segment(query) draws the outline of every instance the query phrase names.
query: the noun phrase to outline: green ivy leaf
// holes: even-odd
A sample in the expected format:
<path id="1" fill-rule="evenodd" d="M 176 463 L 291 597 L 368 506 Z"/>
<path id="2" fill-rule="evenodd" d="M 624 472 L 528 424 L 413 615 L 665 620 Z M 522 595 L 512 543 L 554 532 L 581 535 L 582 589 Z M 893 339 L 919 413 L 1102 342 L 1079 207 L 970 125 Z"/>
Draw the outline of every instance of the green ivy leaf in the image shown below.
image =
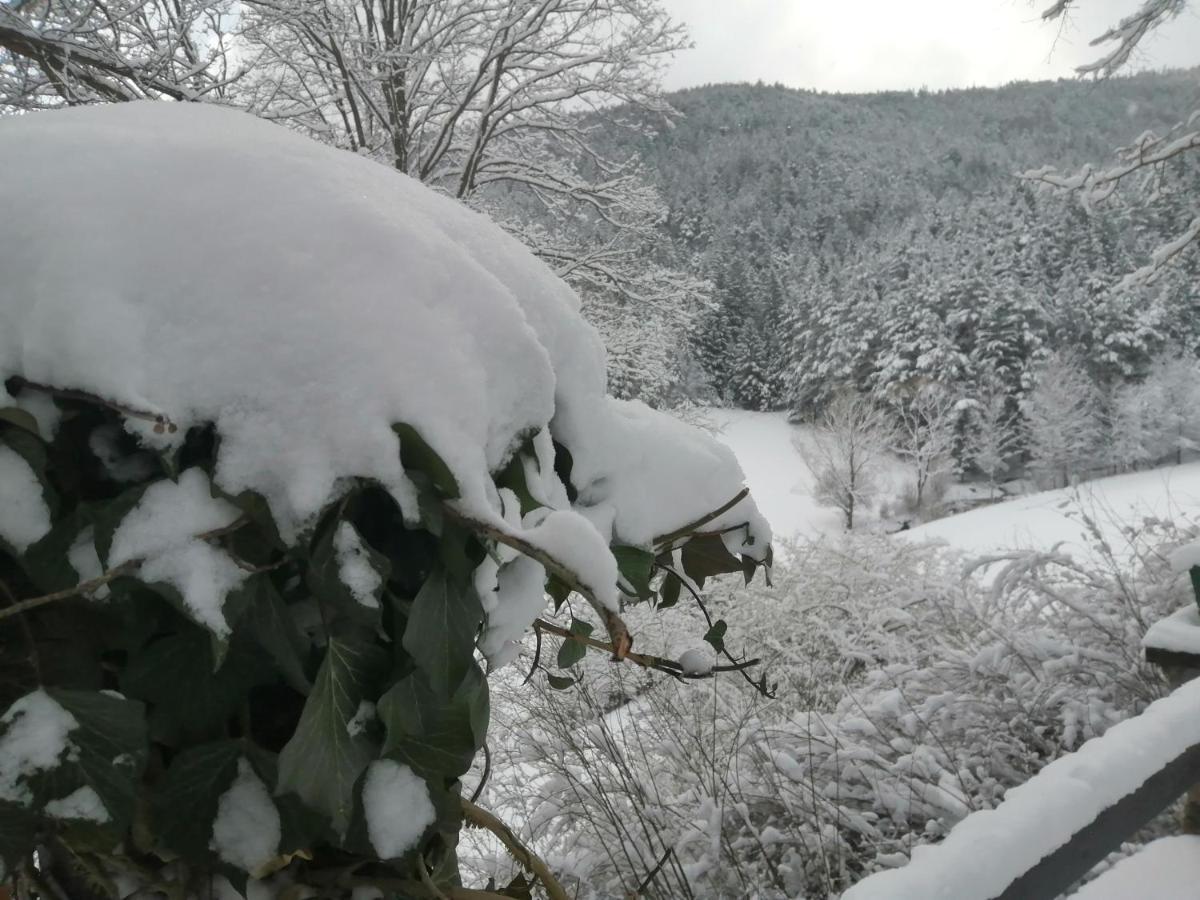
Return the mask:
<path id="1" fill-rule="evenodd" d="M 216 660 L 208 632 L 188 626 L 184 631 L 155 640 L 132 656 L 121 680 L 122 691 L 152 705 L 149 720 L 151 732 L 156 741 L 172 746 L 225 737 L 227 720 L 238 710 L 253 687 L 275 680 L 270 666 L 246 639 L 236 639 L 230 644 L 222 665 L 214 671 Z"/>
<path id="2" fill-rule="evenodd" d="M 655 559 L 653 554 L 641 548 L 630 546 L 621 545 L 610 548 L 617 562 L 620 575 L 634 589 L 634 596 L 644 600 L 653 597 L 654 593 L 650 585 Z"/>
<path id="3" fill-rule="evenodd" d="M 439 569 L 431 573 L 414 599 L 402 640 L 403 645 L 419 668 L 423 670 L 432 689 L 443 699 L 453 694 L 471 669 L 475 669 L 474 654 L 475 639 L 483 616 L 482 607 L 473 587 L 463 581 L 448 579 L 444 571 Z"/>
<path id="4" fill-rule="evenodd" d="M 105 693 L 47 688 L 45 692 L 75 718 L 79 727 L 69 733 L 68 740 L 77 750 L 75 757 L 58 767 L 75 767 L 79 778 L 74 788 L 86 784 L 96 792 L 111 816 L 113 829 L 122 833 L 132 819 L 139 782 L 147 761 L 149 745 L 143 704 Z"/>
<path id="5" fill-rule="evenodd" d="M 378 624 L 382 599 L 391 571 L 391 563 L 388 558 L 371 547 L 354 529 L 367 562 L 379 576 L 379 587 L 372 598 L 377 602 L 374 607 L 361 603 L 342 579 L 341 566 L 336 547 L 336 536 L 343 523 L 350 524 L 345 520 L 330 516 L 319 527 L 312 547 L 306 572 L 306 581 L 314 595 L 324 601 L 328 614 L 355 622 L 368 622 L 372 629 Z"/>
<path id="6" fill-rule="evenodd" d="M 220 797 L 236 779 L 241 751 L 238 743 L 231 739 L 190 747 L 175 757 L 152 801 L 156 837 L 163 846 L 193 862 L 207 859 L 212 832 Z"/>
<path id="7" fill-rule="evenodd" d="M 1200 566 L 1192 566 L 1189 570 L 1190 581 L 1192 586 L 1194 599 L 1198 607 L 1200 607 Z"/>
<path id="8" fill-rule="evenodd" d="M 0 870 L 13 871 L 26 859 L 35 848 L 39 838 L 40 818 L 25 808 L 9 802 L 0 800 Z M 0 871 L 0 882 L 4 881 L 5 875 Z"/>
<path id="9" fill-rule="evenodd" d="M 335 832 L 344 834 L 353 810 L 355 782 L 368 763 L 376 757 L 376 748 L 364 734 L 351 735 L 347 727 L 362 701 L 373 697 L 374 686 L 381 668 L 386 664 L 386 655 L 378 646 L 335 638 L 331 640 L 294 734 L 280 752 L 278 792 L 295 794 L 309 806 L 329 817 Z"/>
<path id="10" fill-rule="evenodd" d="M 475 755 L 485 740 L 489 714 L 489 699 L 486 679 L 473 663 L 455 693 L 447 700 L 431 687 L 421 670 L 400 680 L 380 698 L 376 711 L 387 731 L 382 751 L 383 755 L 402 761 L 427 780 L 436 783 L 457 778 L 468 770 Z"/>
<path id="11" fill-rule="evenodd" d="M 673 573 L 668 573 L 664 578 L 660 586 L 659 595 L 658 609 L 666 609 L 674 606 L 678 603 L 682 586 L 681 580 Z"/>
<path id="12" fill-rule="evenodd" d="M 699 587 L 703 587 L 704 581 L 711 576 L 743 571 L 741 561 L 727 549 L 720 535 L 714 534 L 694 536 L 683 546 L 681 555 L 683 570 Z M 669 556 L 665 564 L 670 564 Z"/>
<path id="13" fill-rule="evenodd" d="M 270 657 L 286 682 L 301 694 L 306 695 L 311 691 L 311 683 L 306 674 L 306 663 L 311 646 L 309 641 L 299 630 L 292 615 L 270 579 L 265 577 L 252 579 L 254 590 L 243 622 L 248 632 Z"/>
<path id="14" fill-rule="evenodd" d="M 586 654 L 587 647 L 583 642 L 570 639 L 564 639 L 559 649 L 557 660 L 558 668 L 569 668 L 583 659 Z M 583 637 L 589 637 L 594 628 L 587 622 L 573 618 L 569 629 L 571 633 Z"/>
<path id="15" fill-rule="evenodd" d="M 554 601 L 554 610 L 557 614 L 563 603 L 569 598 L 571 591 L 570 586 L 556 575 L 550 575 L 547 580 L 546 591 Z"/>
<path id="16" fill-rule="evenodd" d="M 727 623 L 722 619 L 715 622 L 707 631 L 703 639 L 713 647 L 718 652 L 722 652 L 724 648 L 724 639 L 727 629 Z"/>
<path id="17" fill-rule="evenodd" d="M 577 682 L 574 678 L 556 675 L 548 672 L 547 675 L 550 686 L 556 690 L 566 690 L 575 686 Z"/>
<path id="18" fill-rule="evenodd" d="M 460 490 L 456 479 L 448 466 L 412 426 L 402 423 L 396 423 L 391 427 L 400 440 L 400 453 L 402 462 L 405 468 L 418 470 L 427 474 L 445 498 L 454 499 L 460 497 Z"/>

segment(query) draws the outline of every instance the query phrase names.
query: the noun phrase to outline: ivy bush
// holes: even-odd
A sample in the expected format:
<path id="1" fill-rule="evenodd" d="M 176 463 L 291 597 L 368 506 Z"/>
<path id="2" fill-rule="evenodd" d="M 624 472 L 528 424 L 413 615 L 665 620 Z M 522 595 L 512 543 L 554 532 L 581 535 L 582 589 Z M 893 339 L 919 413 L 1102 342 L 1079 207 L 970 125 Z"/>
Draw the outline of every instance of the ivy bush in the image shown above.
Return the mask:
<path id="1" fill-rule="evenodd" d="M 20 404 L 0 408 L 0 444 L 19 455 L 36 475 L 51 520 L 49 532 L 24 548 L 0 544 L 0 748 L 14 749 L 30 739 L 30 704 L 50 700 L 73 719 L 63 754 L 39 761 L 0 752 L 0 860 L 27 896 L 85 898 L 210 896 L 221 875 L 242 896 L 257 879 L 275 896 L 502 897 L 563 896 L 549 872 L 497 820 L 467 799 L 462 781 L 488 737 L 488 683 L 474 647 L 486 617 L 472 579 L 477 565 L 497 550 L 494 536 L 454 510 L 458 487 L 449 469 L 412 428 L 398 423 L 404 469 L 420 490 L 420 522 L 406 524 L 390 494 L 369 479 L 349 480 L 315 520 L 293 540 L 283 540 L 261 495 L 222 493 L 212 481 L 219 435 L 212 426 L 190 428 L 172 451 L 148 451 L 124 426 L 140 414 L 80 391 L 55 390 L 13 378 L 5 385 Z M 237 508 L 231 523 L 197 537 L 231 557 L 246 576 L 223 604 L 228 634 L 201 623 L 174 586 L 145 576 L 139 559 L 114 562 L 114 533 L 153 485 L 197 476 L 201 472 L 212 494 Z M 748 581 L 757 563 L 734 557 L 700 521 L 647 547 L 614 547 L 626 599 L 667 607 L 679 600 L 681 586 L 721 572 L 744 571 Z M 392 859 L 374 845 L 364 804 L 364 781 L 379 759 L 406 765 L 425 786 L 434 813 L 413 846 Z M 607 620 L 610 641 L 596 639 L 583 615 L 559 626 L 539 619 L 532 677 L 554 657 L 560 670 L 572 669 L 589 645 L 674 677 L 698 676 L 672 661 L 631 653 L 618 616 Z M 269 860 L 244 860 L 213 832 L 225 797 L 238 779 L 263 785 L 279 824 L 278 844 Z M 464 821 L 494 830 L 528 871 L 510 884 L 472 891 L 461 886 L 455 850 Z M 523 513 L 538 507 L 523 474 L 537 460 L 529 443 L 493 479 L 519 497 Z M 546 586 L 558 612 L 576 586 L 559 570 Z M 375 573 L 349 586 L 341 573 L 348 539 L 359 571 Z M 570 454 L 556 443 L 555 469 L 570 486 Z M 723 651 L 724 622 L 711 622 L 705 639 Z M 103 807 L 89 810 L 63 800 L 93 795 Z M 570 674 L 545 672 L 554 688 L 572 685 Z M 34 401 L 54 416 L 29 414 Z M 744 670 L 747 661 L 730 659 L 727 668 Z M 393 813 L 423 821 L 417 809 Z M 556 657 L 543 643 L 562 640 Z M 158 416 L 155 431 L 175 428 Z"/>

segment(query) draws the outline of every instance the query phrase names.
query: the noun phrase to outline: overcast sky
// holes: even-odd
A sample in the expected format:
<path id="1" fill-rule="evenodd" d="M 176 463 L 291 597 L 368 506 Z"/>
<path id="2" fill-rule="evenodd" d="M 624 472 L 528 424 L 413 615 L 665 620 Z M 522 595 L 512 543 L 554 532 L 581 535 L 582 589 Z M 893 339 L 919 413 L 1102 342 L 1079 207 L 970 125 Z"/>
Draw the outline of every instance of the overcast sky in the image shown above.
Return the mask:
<path id="1" fill-rule="evenodd" d="M 660 0 L 673 17 L 686 23 L 696 47 L 677 56 L 664 82 L 671 89 L 712 82 L 756 81 L 829 91 L 859 91 L 999 85 L 1014 80 L 1039 80 L 1071 75 L 1074 67 L 1099 55 L 1087 43 L 1140 4 L 1142 0 L 1081 0 L 1065 27 L 1040 23 L 1039 13 L 1051 0 L 1004 0 Z M 1199 1 L 1145 42 L 1138 63 L 1141 67 L 1200 66 L 1200 5 Z"/>

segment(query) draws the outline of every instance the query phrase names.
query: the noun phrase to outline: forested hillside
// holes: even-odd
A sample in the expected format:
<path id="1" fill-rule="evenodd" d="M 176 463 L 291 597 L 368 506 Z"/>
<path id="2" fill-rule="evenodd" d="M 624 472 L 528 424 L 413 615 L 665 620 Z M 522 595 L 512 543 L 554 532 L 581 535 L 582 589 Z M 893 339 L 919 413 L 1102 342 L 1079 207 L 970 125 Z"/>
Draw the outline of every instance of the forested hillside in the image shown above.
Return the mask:
<path id="1" fill-rule="evenodd" d="M 1024 83 L 996 89 L 830 96 L 766 85 L 716 85 L 681 91 L 668 98 L 680 115 L 673 125 L 626 141 L 623 149 L 638 153 L 667 203 L 672 264 L 710 280 L 713 294 L 693 337 L 687 387 L 693 394 L 750 408 L 787 408 L 811 416 L 841 384 L 875 392 L 915 379 L 935 381 L 966 397 L 994 373 L 1014 401 L 1028 387 L 1031 367 L 1054 349 L 1076 352 L 1098 384 L 1109 385 L 1145 372 L 1154 356 L 1200 343 L 1199 261 L 1193 254 L 1149 287 L 1118 288 L 1121 278 L 1194 217 L 1187 191 L 1153 193 L 1131 183 L 1094 211 L 1014 175 L 1050 164 L 1065 170 L 1088 162 L 1104 164 L 1146 130 L 1164 134 L 1197 105 L 1200 77 L 1190 72 L 1084 82 Z M 1200 171 L 1181 162 L 1184 183 L 1200 187 Z"/>

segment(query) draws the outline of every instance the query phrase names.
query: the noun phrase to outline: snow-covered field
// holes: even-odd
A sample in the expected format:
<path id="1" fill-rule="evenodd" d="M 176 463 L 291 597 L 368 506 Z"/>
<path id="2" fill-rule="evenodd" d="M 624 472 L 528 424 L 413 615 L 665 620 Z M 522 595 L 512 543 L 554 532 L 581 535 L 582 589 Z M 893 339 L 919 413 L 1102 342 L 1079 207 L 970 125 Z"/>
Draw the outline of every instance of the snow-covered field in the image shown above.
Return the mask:
<path id="1" fill-rule="evenodd" d="M 1098 522 L 1107 540 L 1119 551 L 1121 538 L 1117 522 L 1136 527 L 1148 519 L 1174 519 L 1178 524 L 1200 519 L 1200 461 L 1176 466 L 1098 479 L 1069 488 L 1031 494 L 934 521 L 900 533 L 907 540 L 940 540 L 974 555 L 1017 549 L 1047 549 L 1062 542 L 1067 550 L 1080 550 L 1091 544 L 1080 516 L 1084 513 Z M 785 414 L 709 408 L 704 416 L 717 430 L 717 438 L 734 450 L 755 500 L 778 538 L 813 538 L 842 533 L 840 514 L 832 508 L 820 506 L 812 495 L 813 477 L 794 441 L 805 439 L 810 428 L 788 424 Z M 898 469 L 888 474 L 894 492 L 903 484 L 904 474 Z"/>

